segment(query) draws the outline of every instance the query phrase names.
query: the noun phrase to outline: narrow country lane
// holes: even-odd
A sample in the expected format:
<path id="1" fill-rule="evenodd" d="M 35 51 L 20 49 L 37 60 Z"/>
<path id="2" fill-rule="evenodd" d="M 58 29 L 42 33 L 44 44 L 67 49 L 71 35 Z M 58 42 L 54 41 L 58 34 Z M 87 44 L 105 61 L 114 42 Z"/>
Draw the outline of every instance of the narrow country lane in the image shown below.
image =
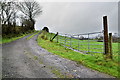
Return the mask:
<path id="1" fill-rule="evenodd" d="M 60 77 L 72 78 L 113 78 L 113 77 L 103 73 L 97 72 L 99 71 L 92 70 L 81 65 L 76 64 L 76 62 L 66 59 L 63 58 L 57 55 L 55 55 L 52 53 L 50 53 L 46 50 L 37 45 L 37 41 L 36 41 L 38 34 L 37 34 L 29 40 L 26 40 L 26 39 L 28 36 L 25 37 L 10 43 L 4 44 L 2 46 L 2 77 L 5 78 L 56 78 Z"/>
<path id="2" fill-rule="evenodd" d="M 48 74 L 48 72 L 41 68 L 42 66 L 34 60 L 33 56 L 29 55 L 26 55 L 30 53 L 28 50 L 29 50 L 27 42 L 26 37 L 23 38 L 18 40 L 11 43 L 5 44 L 3 44 L 2 49 L 2 59 L 3 57 L 2 64 L 2 74 L 3 78 L 48 78 L 55 77 L 50 74 Z M 30 46 L 33 47 L 35 46 Z"/>

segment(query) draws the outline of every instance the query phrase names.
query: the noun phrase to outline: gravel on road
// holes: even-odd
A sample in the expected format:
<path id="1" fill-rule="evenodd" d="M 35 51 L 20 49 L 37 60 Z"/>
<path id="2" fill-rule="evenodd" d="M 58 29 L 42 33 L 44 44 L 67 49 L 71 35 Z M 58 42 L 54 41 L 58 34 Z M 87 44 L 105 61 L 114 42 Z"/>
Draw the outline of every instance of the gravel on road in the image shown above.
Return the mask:
<path id="1" fill-rule="evenodd" d="M 17 40 L 10 43 L 4 44 L 2 46 L 2 77 L 5 78 L 113 78 L 112 76 L 102 73 L 99 72 L 88 68 L 80 64 L 78 64 L 75 62 L 61 57 L 52 53 L 51 53 L 44 49 L 39 46 L 38 46 L 37 42 L 37 38 L 38 34 L 37 34 L 29 40 L 26 40 L 26 39 L 28 36 L 25 37 Z"/>

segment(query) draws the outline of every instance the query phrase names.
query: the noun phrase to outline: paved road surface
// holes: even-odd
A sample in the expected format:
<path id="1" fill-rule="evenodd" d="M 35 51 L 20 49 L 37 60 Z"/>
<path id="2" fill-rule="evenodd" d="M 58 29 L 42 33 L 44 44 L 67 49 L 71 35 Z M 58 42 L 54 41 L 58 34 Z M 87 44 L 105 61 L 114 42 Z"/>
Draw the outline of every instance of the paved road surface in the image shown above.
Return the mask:
<path id="1" fill-rule="evenodd" d="M 4 44 L 2 46 L 2 77 L 5 78 L 56 78 L 61 77 L 78 78 L 112 78 L 111 76 L 101 73 L 97 71 L 92 70 L 81 65 L 76 64 L 76 62 L 71 61 L 58 56 L 48 52 L 48 51 L 44 49 L 37 45 L 37 41 L 36 40 L 38 35 L 35 35 L 34 37 L 29 40 L 26 40 L 26 39 L 28 36 L 25 37 L 10 43 Z"/>

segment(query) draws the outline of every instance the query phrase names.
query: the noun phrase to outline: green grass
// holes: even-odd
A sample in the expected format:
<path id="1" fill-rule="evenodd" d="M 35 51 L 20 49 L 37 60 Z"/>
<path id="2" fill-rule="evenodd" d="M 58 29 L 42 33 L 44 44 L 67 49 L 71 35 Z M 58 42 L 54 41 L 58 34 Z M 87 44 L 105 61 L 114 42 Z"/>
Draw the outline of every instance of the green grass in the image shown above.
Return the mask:
<path id="1" fill-rule="evenodd" d="M 37 31 L 37 32 L 26 38 L 28 40 L 32 38 L 34 36 L 40 32 L 41 31 Z"/>
<path id="2" fill-rule="evenodd" d="M 51 72 L 57 76 L 58 78 L 74 78 L 74 76 L 67 72 L 66 73 L 63 73 L 60 70 L 54 67 L 52 68 Z M 74 80 L 76 80 L 75 78 Z M 71 79 L 70 79 L 71 80 Z M 73 80 L 73 79 L 72 79 Z"/>
<path id="3" fill-rule="evenodd" d="M 118 62 L 117 60 L 119 59 L 115 59 L 119 56 L 118 55 L 116 52 L 118 52 L 118 50 L 112 51 L 115 52 L 113 56 L 114 58 L 114 60 L 107 60 L 109 61 L 104 60 L 103 55 L 104 54 L 100 54 L 100 56 L 94 56 L 82 54 L 78 52 L 76 52 L 72 50 L 66 48 L 61 45 L 61 44 L 54 41 L 52 42 L 50 42 L 49 38 L 46 40 L 42 39 L 41 36 L 42 35 L 39 35 L 37 41 L 38 41 L 38 45 L 42 46 L 41 47 L 46 49 L 50 52 L 65 58 L 75 61 L 79 64 L 82 64 L 87 67 L 91 68 L 95 70 L 99 70 L 98 71 L 106 73 L 113 76 L 118 77 L 120 77 L 120 76 L 118 76 Z M 113 49 L 116 49 L 117 47 L 117 43 L 113 43 Z"/>
<path id="4" fill-rule="evenodd" d="M 59 78 L 66 78 L 64 76 L 60 71 L 60 70 L 54 68 L 54 69 L 50 71 L 57 76 Z"/>
<path id="5" fill-rule="evenodd" d="M 71 47 L 74 49 L 79 50 L 82 52 L 86 52 L 88 54 L 91 54 L 97 57 L 103 57 L 104 48 L 103 44 L 105 43 L 101 42 L 98 42 L 94 40 L 89 40 L 89 44 L 92 44 L 90 45 L 89 46 L 90 49 L 89 50 L 91 52 L 87 52 L 88 51 L 88 40 L 80 40 L 71 38 L 71 46 L 69 45 L 70 43 L 70 38 L 66 37 L 67 40 L 65 44 L 64 40 L 65 42 L 64 38 L 65 39 L 64 37 L 59 35 L 58 38 L 58 42 L 63 45 L 64 44 L 66 45 L 64 46 Z M 113 60 L 116 62 L 118 62 L 118 56 L 119 50 L 118 49 L 118 45 L 120 45 L 120 43 L 112 43 L 112 48 L 113 56 Z M 51 34 L 47 34 L 48 39 L 50 39 L 50 36 L 54 37 L 52 36 L 56 35 L 52 33 Z M 56 39 L 55 37 L 54 42 L 57 42 L 57 38 Z M 79 42 L 79 47 L 78 45 Z M 99 52 L 101 53 L 96 53 Z"/>
<path id="6" fill-rule="evenodd" d="M 38 60 L 38 57 L 36 56 L 34 56 L 34 60 Z"/>
<path id="7" fill-rule="evenodd" d="M 28 33 L 16 35 L 15 37 L 8 37 L 12 35 L 8 35 L 4 37 L 4 35 L 0 40 L 0 44 L 7 43 L 14 41 L 21 38 L 26 36 L 35 32 L 36 31 Z"/>

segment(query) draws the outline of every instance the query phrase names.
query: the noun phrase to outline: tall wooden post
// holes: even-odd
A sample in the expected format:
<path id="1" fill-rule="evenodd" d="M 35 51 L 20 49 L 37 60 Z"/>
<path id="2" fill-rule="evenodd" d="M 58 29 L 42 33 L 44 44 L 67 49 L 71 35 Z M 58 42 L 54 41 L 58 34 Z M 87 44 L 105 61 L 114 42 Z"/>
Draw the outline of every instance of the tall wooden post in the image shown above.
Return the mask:
<path id="1" fill-rule="evenodd" d="M 54 41 L 52 40 L 58 35 L 58 31 L 56 35 L 55 33 L 55 36 L 53 38 L 52 37 L 50 41 Z"/>
<path id="2" fill-rule="evenodd" d="M 72 48 L 72 36 L 70 36 L 70 48 Z"/>
<path id="3" fill-rule="evenodd" d="M 58 36 L 60 35 L 57 35 L 57 44 L 58 42 Z M 57 33 L 58 33 L 58 32 L 57 31 Z"/>
<path id="4" fill-rule="evenodd" d="M 112 33 L 109 33 L 109 58 L 112 59 Z"/>
<path id="5" fill-rule="evenodd" d="M 104 34 L 104 52 L 105 50 L 104 54 L 107 55 L 109 54 L 108 39 L 108 29 L 107 20 L 107 16 L 104 16 L 103 18 L 103 22 Z M 106 56 L 106 57 L 107 57 L 108 56 Z"/>
<path id="6" fill-rule="evenodd" d="M 66 33 L 64 37 L 64 43 L 66 49 L 66 35 L 67 37 Z"/>
<path id="7" fill-rule="evenodd" d="M 79 34 L 78 37 L 78 52 L 80 47 L 79 41 L 80 43 Z"/>

